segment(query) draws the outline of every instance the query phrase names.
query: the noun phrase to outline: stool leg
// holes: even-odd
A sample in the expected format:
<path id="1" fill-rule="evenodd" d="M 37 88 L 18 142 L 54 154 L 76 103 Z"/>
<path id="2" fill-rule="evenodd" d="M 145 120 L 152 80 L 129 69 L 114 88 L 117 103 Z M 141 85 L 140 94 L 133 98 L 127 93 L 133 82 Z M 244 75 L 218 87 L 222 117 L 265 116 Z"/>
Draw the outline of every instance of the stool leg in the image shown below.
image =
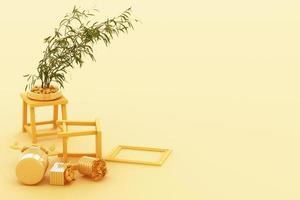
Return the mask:
<path id="1" fill-rule="evenodd" d="M 54 105 L 53 112 L 53 128 L 57 128 L 56 122 L 58 119 L 58 105 Z"/>
<path id="2" fill-rule="evenodd" d="M 95 143 L 96 149 L 96 157 L 100 159 L 102 159 L 102 143 L 101 145 L 102 141 L 100 140 L 102 140 L 101 136 L 101 132 L 98 132 L 97 130 L 96 137 L 96 145 Z"/>
<path id="3" fill-rule="evenodd" d="M 67 120 L 67 111 L 66 104 L 62 104 L 61 106 L 62 112 L 62 120 Z"/>
<path id="4" fill-rule="evenodd" d="M 27 125 L 27 104 L 24 100 L 23 103 L 23 118 L 22 131 L 25 132 L 26 132 L 25 125 Z"/>
<path id="5" fill-rule="evenodd" d="M 68 146 L 67 148 L 68 144 L 68 141 L 67 143 L 68 137 L 63 137 L 63 161 L 66 162 L 67 162 L 67 156 L 68 156 L 67 152 Z"/>
<path id="6" fill-rule="evenodd" d="M 35 118 L 35 109 L 34 107 L 30 107 L 30 118 L 31 124 L 30 124 L 32 135 L 32 143 L 37 143 L 36 127 Z"/>

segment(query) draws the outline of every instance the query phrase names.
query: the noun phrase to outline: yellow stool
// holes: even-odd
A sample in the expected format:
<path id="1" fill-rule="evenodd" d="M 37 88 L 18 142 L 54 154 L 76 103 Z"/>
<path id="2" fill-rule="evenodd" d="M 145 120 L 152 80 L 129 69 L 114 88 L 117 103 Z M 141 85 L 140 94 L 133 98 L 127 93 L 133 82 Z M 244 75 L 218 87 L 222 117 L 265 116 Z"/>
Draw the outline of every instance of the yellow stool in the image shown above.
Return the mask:
<path id="1" fill-rule="evenodd" d="M 62 116 L 62 120 L 67 120 L 67 111 L 66 106 L 68 102 L 68 100 L 63 96 L 58 99 L 49 101 L 39 101 L 28 98 L 26 93 L 21 93 L 21 97 L 23 101 L 23 121 L 22 128 L 23 132 L 26 132 L 31 133 L 32 137 L 32 143 L 37 143 L 37 137 L 47 136 L 54 135 L 61 131 L 57 126 L 56 122 L 58 119 L 58 106 L 61 105 Z M 35 117 L 35 107 L 41 107 L 43 106 L 53 106 L 53 120 L 47 121 L 36 122 Z M 53 124 L 54 129 L 49 131 L 37 132 L 36 127 L 38 125 L 44 125 L 46 124 Z M 30 123 L 27 122 L 27 115 L 28 107 L 29 105 L 30 113 Z"/>

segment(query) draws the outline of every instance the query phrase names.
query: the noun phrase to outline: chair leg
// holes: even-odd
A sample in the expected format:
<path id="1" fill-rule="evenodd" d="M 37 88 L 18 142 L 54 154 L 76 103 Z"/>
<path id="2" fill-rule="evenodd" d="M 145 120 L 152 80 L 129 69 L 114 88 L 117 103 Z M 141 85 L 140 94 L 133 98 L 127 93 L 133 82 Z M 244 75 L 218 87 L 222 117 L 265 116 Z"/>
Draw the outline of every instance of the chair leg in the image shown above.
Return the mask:
<path id="1" fill-rule="evenodd" d="M 53 110 L 53 128 L 57 128 L 57 126 L 56 122 L 58 119 L 58 105 L 54 105 Z"/>
<path id="2" fill-rule="evenodd" d="M 98 130 L 95 137 L 96 141 L 96 145 L 95 143 L 96 149 L 96 157 L 100 159 L 102 159 L 102 143 L 101 145 L 102 141 L 100 140 L 102 140 L 101 136 L 101 132 L 98 132 Z"/>
<path id="3" fill-rule="evenodd" d="M 61 106 L 62 112 L 62 120 L 67 120 L 67 111 L 66 104 L 62 104 Z"/>
<path id="4" fill-rule="evenodd" d="M 66 162 L 67 162 L 68 153 L 67 152 L 68 146 L 67 148 L 68 144 L 68 137 L 63 137 L 63 161 Z"/>
<path id="5" fill-rule="evenodd" d="M 35 109 L 34 107 L 30 107 L 30 119 L 31 123 L 30 126 L 32 134 L 32 143 L 37 143 L 37 136 L 36 129 L 35 114 Z"/>
<path id="6" fill-rule="evenodd" d="M 23 117 L 22 115 L 23 119 L 22 130 L 24 132 L 26 132 L 25 125 L 27 125 L 27 104 L 24 100 L 23 103 Z"/>

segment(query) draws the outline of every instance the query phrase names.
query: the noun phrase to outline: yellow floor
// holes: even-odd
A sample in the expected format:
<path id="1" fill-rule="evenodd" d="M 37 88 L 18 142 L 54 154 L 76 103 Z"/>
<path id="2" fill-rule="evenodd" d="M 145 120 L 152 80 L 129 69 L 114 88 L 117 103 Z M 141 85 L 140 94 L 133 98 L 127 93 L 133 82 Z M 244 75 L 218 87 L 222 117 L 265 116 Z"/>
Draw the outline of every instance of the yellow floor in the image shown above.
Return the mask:
<path id="1" fill-rule="evenodd" d="M 0 110 L 1 125 L 0 130 L 0 194 L 10 199 L 74 199 L 145 200 L 160 199 L 181 200 L 185 199 L 210 200 L 296 200 L 300 199 L 300 145 L 300 58 L 300 26 L 299 1 L 292 0 L 280 1 L 265 0 L 243 1 L 232 0 L 196 1 L 191 0 L 183 1 L 160 0 L 148 1 L 74 1 L 63 2 L 55 0 L 48 4 L 31 0 L 21 1 L 0 2 L 1 11 L 0 16 L 1 33 L 0 38 L 1 67 L 0 88 L 1 97 Z M 98 116 L 102 123 L 104 155 L 108 155 L 118 144 L 169 148 L 174 150 L 162 167 L 158 167 L 113 163 L 108 163 L 109 174 L 103 181 L 93 182 L 80 176 L 74 183 L 65 187 L 55 187 L 48 185 L 47 177 L 39 186 L 23 186 L 17 180 L 14 173 L 19 154 L 7 147 L 15 141 L 25 144 L 31 143 L 28 135 L 21 133 L 21 100 L 19 94 L 24 91 L 25 81 L 21 75 L 33 72 L 43 52 L 42 39 L 51 34 L 58 21 L 76 3 L 84 8 L 98 8 L 104 16 L 113 16 L 131 5 L 142 23 L 136 24 L 136 29 L 127 34 L 115 39 L 110 47 L 98 46 L 95 51 L 97 63 L 86 62 L 82 69 L 72 71 L 64 93 L 69 100 L 68 109 L 68 118 L 74 120 L 92 120 Z M 83 151 L 93 149 L 90 138 L 74 139 L 70 145 L 71 151 Z M 46 108 L 36 114 L 46 120 L 53 115 Z M 55 143 L 60 150 L 61 141 L 57 139 L 40 141 L 46 146 Z M 140 153 L 130 155 L 144 157 Z M 147 160 L 156 157 L 148 155 Z"/>

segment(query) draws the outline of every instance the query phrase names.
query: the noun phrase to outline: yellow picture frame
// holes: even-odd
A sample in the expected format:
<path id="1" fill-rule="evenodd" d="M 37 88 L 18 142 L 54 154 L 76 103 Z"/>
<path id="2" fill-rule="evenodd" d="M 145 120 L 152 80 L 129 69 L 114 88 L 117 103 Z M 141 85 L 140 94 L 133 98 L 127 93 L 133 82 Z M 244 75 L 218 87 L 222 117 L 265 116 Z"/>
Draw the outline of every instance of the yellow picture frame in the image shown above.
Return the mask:
<path id="1" fill-rule="evenodd" d="M 139 164 L 157 166 L 161 166 L 166 160 L 169 156 L 171 154 L 172 150 L 168 149 L 155 148 L 145 147 L 132 146 L 124 145 L 120 145 L 116 147 L 109 156 L 105 159 L 106 161 L 115 162 L 125 163 L 134 164 Z M 121 159 L 117 158 L 118 154 L 123 150 L 129 150 L 144 151 L 157 152 L 161 152 L 162 154 L 159 160 L 155 162 L 147 161 L 135 160 Z"/>

